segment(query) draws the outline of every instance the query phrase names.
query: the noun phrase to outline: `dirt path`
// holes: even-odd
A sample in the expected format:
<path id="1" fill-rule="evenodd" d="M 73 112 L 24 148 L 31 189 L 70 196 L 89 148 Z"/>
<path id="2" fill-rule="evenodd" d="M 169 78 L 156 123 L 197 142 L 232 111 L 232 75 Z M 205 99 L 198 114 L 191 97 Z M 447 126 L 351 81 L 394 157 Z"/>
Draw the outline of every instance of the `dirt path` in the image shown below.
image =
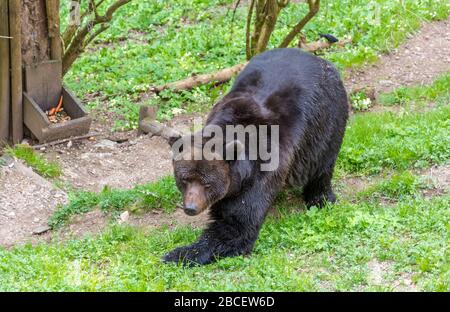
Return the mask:
<path id="1" fill-rule="evenodd" d="M 401 86 L 409 86 L 414 85 L 429 84 L 438 76 L 450 70 L 450 19 L 426 24 L 416 33 L 402 45 L 390 54 L 382 56 L 377 63 L 360 70 L 349 70 L 346 75 L 347 78 L 345 84 L 348 91 L 364 88 L 373 88 L 376 94 L 390 91 Z"/>
<path id="2" fill-rule="evenodd" d="M 67 202 L 67 197 L 66 193 L 57 188 L 51 183 L 41 177 L 20 162 L 7 158 L 4 162 L 4 166 L 0 166 L 0 246 L 10 246 L 15 243 L 27 241 L 29 238 L 33 238 L 33 233 L 44 231 L 48 230 L 48 219 L 59 204 L 63 204 Z"/>
<path id="3" fill-rule="evenodd" d="M 157 137 L 151 138 L 147 136 L 138 138 L 135 131 L 116 134 L 110 133 L 102 118 L 97 118 L 91 130 L 103 133 L 96 140 L 70 143 L 49 148 L 41 151 L 47 158 L 57 160 L 63 169 L 62 181 L 68 186 L 84 190 L 99 191 L 105 186 L 116 188 L 131 188 L 138 184 L 154 181 L 172 173 L 169 147 L 165 141 Z M 428 83 L 441 73 L 450 70 L 450 19 L 424 25 L 420 31 L 390 55 L 382 56 L 379 62 L 362 70 L 348 72 L 346 85 L 349 90 L 365 86 L 372 86 L 377 93 L 388 91 L 399 86 Z M 0 167 L 0 245 L 10 245 L 28 238 L 35 228 L 46 225 L 47 220 L 58 204 L 63 203 L 67 200 L 67 194 L 52 187 L 44 187 L 39 183 L 8 167 Z M 170 216 L 153 213 L 142 216 L 133 216 L 130 221 L 134 225 L 143 226 L 175 223 L 200 225 L 205 223 L 206 217 L 189 219 L 181 212 Z M 68 233 L 98 232 L 107 222 L 100 212 L 93 212 L 75 221 L 66 229 Z M 179 129 L 188 126 L 194 117 L 182 117 L 173 121 L 172 125 Z M 43 238 L 51 238 L 47 233 Z"/>

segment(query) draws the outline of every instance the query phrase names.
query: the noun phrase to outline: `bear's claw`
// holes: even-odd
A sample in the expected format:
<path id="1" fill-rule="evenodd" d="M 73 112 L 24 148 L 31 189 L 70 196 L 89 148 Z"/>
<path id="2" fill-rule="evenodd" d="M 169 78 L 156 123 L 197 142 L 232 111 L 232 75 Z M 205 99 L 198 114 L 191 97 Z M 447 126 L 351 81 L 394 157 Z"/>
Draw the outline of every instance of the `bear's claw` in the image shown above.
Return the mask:
<path id="1" fill-rule="evenodd" d="M 204 265 L 210 263 L 214 261 L 214 257 L 212 253 L 209 249 L 192 245 L 190 246 L 178 247 L 165 255 L 162 259 L 165 263 L 172 262 L 187 266 Z"/>

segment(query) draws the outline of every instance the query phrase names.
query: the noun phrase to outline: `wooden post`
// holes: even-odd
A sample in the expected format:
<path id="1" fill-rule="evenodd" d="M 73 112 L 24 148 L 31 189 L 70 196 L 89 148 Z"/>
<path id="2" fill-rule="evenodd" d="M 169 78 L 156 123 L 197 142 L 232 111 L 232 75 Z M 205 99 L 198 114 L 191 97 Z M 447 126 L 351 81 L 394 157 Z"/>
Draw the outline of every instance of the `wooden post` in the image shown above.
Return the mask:
<path id="1" fill-rule="evenodd" d="M 10 103 L 10 84 L 9 67 L 10 69 L 9 57 L 10 49 L 9 51 L 10 42 L 9 35 L 8 1 L 0 1 L 0 36 L 3 36 L 0 39 L 0 144 L 9 140 L 9 135 Z"/>
<path id="2" fill-rule="evenodd" d="M 46 5 L 48 25 L 49 36 L 51 41 L 50 49 L 51 53 L 51 60 L 61 60 L 62 56 L 62 46 L 60 34 L 60 16 L 59 12 L 60 0 L 46 0 Z"/>
<path id="3" fill-rule="evenodd" d="M 20 143 L 23 138 L 23 108 L 22 85 L 22 63 L 21 40 L 21 0 L 9 0 L 10 21 L 10 34 L 12 38 L 10 46 L 11 78 L 11 132 L 10 136 L 13 143 Z"/>

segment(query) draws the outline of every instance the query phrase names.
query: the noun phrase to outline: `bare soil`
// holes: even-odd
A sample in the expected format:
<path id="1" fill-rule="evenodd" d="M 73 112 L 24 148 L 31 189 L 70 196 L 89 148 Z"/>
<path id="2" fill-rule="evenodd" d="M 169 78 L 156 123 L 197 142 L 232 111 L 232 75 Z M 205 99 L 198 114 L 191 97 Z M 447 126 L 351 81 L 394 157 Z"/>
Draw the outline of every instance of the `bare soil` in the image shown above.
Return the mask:
<path id="1" fill-rule="evenodd" d="M 380 286 L 387 286 L 392 285 L 394 291 L 403 292 L 418 292 L 419 290 L 415 284 L 412 279 L 412 274 L 408 273 L 396 274 L 393 273 L 394 269 L 393 267 L 393 263 L 388 261 L 380 261 L 376 259 L 372 259 L 368 264 L 369 274 L 369 280 L 370 284 Z M 387 280 L 390 275 L 394 275 L 395 280 L 394 282 Z"/>
<path id="2" fill-rule="evenodd" d="M 450 70 L 450 19 L 424 24 L 416 34 L 410 35 L 410 38 L 402 45 L 389 54 L 382 56 L 375 64 L 367 66 L 362 69 L 350 70 L 345 75 L 346 79 L 345 84 L 348 91 L 360 89 L 373 89 L 375 92 L 375 96 L 382 93 L 391 91 L 401 86 L 407 86 L 429 84 L 438 76 Z"/>
<path id="3" fill-rule="evenodd" d="M 34 237 L 32 233 L 43 231 L 47 228 L 48 219 L 52 214 L 55 208 L 59 205 L 67 202 L 67 197 L 66 193 L 57 188 L 51 183 L 38 175 L 19 161 L 11 159 L 8 159 L 5 166 L 0 168 L 0 246 L 10 246 L 16 243 L 28 241 L 29 239 Z"/>
<path id="4" fill-rule="evenodd" d="M 105 186 L 116 188 L 131 188 L 138 184 L 155 181 L 164 176 L 172 174 L 170 151 L 167 143 L 159 137 L 137 137 L 136 131 L 114 133 L 110 132 L 112 116 L 106 113 L 93 114 L 94 120 L 92 131 L 102 134 L 94 140 L 77 141 L 44 149 L 40 151 L 45 157 L 58 161 L 63 171 L 62 181 L 67 186 L 90 191 L 99 191 Z M 9 246 L 29 240 L 33 242 L 42 239 L 48 240 L 55 236 L 82 236 L 86 233 L 96 233 L 108 225 L 108 220 L 99 210 L 77 217 L 65 228 L 58 233 L 45 233 L 40 236 L 32 235 L 33 231 L 46 226 L 48 218 L 59 204 L 67 202 L 67 194 L 43 179 L 39 179 L 20 170 L 20 162 L 14 161 L 14 165 L 0 166 L 0 245 Z M 347 72 L 346 86 L 350 90 L 362 87 L 373 87 L 377 93 L 389 91 L 399 86 L 429 83 L 439 75 L 450 69 L 450 18 L 449 20 L 425 24 L 420 31 L 400 47 L 388 55 L 383 55 L 377 64 Z M 188 217 L 180 210 L 170 215 L 159 212 L 153 212 L 138 216 L 132 214 L 128 222 L 132 225 L 143 227 L 153 227 L 165 224 L 172 226 L 178 224 L 189 224 L 196 227 L 203 227 L 207 221 L 206 213 L 196 218 Z M 449 186 L 450 166 L 445 166 L 423 174 L 432 176 L 436 184 L 435 191 L 429 191 L 442 193 L 448 191 Z M 169 124 L 175 128 L 184 129 L 191 124 L 194 116 L 180 116 Z M 370 182 L 354 178 L 345 182 L 341 187 L 353 190 L 362 188 Z"/>

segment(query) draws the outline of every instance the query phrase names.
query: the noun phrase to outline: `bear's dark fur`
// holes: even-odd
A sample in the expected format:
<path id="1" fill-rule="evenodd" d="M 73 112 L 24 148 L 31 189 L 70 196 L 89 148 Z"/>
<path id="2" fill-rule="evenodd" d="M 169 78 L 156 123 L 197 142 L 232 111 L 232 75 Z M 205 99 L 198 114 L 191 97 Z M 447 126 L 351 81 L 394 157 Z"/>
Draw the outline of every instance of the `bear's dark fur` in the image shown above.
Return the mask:
<path id="1" fill-rule="evenodd" d="M 348 116 L 348 105 L 346 92 L 336 69 L 331 63 L 297 49 L 286 48 L 271 50 L 254 57 L 237 78 L 230 92 L 213 107 L 206 124 L 222 126 L 229 125 L 279 125 L 280 138 L 279 143 L 279 168 L 274 171 L 260 171 L 260 160 L 238 160 L 234 161 L 216 160 L 174 160 L 174 171 L 178 187 L 184 195 L 186 212 L 191 208 L 201 210 L 209 208 L 211 222 L 195 244 L 174 249 L 164 257 L 164 261 L 188 264 L 208 264 L 219 258 L 243 255 L 251 252 L 268 210 L 277 194 L 286 183 L 303 189 L 303 195 L 307 206 L 322 206 L 327 201 L 333 203 L 336 199 L 331 186 L 331 180 L 335 163 L 342 141 Z"/>

